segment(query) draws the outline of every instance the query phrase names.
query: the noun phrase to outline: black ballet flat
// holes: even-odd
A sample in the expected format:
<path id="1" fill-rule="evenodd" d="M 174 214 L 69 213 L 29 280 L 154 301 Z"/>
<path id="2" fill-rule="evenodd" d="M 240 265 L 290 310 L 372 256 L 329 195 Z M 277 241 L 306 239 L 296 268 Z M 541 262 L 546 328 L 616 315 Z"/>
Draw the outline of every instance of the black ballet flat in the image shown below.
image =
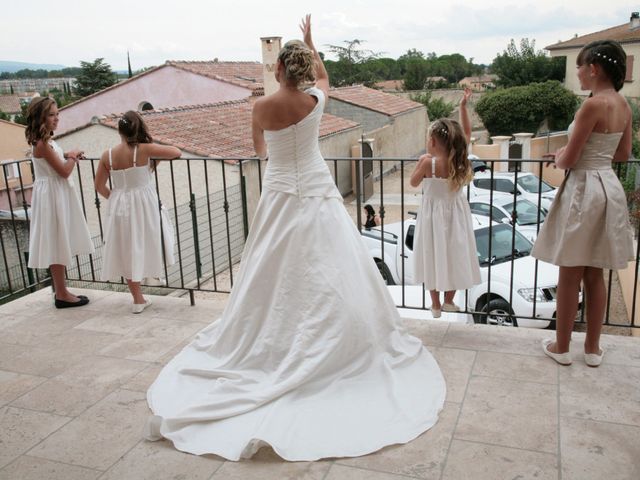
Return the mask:
<path id="1" fill-rule="evenodd" d="M 76 302 L 69 302 L 62 300 L 56 299 L 55 302 L 55 307 L 59 309 L 66 308 L 70 308 L 83 306 L 89 303 L 89 299 L 85 296 L 78 296 L 79 300 Z"/>

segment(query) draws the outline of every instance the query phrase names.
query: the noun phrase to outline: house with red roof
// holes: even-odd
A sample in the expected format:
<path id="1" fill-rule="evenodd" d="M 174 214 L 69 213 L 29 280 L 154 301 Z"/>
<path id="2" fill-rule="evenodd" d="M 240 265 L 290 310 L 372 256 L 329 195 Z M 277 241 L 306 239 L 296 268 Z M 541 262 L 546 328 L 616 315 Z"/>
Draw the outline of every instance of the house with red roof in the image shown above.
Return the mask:
<path id="1" fill-rule="evenodd" d="M 362 125 L 365 137 L 373 139 L 372 148 L 374 157 L 415 157 L 425 151 L 428 118 L 426 107 L 422 104 L 403 97 L 359 85 L 331 89 L 329 93 L 330 100 L 327 104 L 325 111 L 333 115 L 354 121 Z"/>
<path id="2" fill-rule="evenodd" d="M 59 134 L 87 124 L 92 118 L 117 112 L 132 110 L 140 111 L 178 107 L 184 105 L 205 104 L 242 99 L 263 93 L 263 65 L 259 62 L 227 62 L 215 60 L 211 61 L 169 61 L 79 100 L 60 109 Z"/>
<path id="3" fill-rule="evenodd" d="M 575 72 L 577 57 L 582 47 L 593 41 L 609 39 L 619 41 L 627 55 L 627 73 L 624 86 L 621 91 L 623 95 L 636 98 L 640 97 L 640 62 L 635 62 L 635 57 L 640 56 L 640 12 L 632 12 L 629 22 L 599 31 L 575 37 L 566 41 L 561 41 L 546 47 L 552 57 L 561 56 L 566 56 L 566 65 L 565 86 L 576 94 L 587 96 L 588 92 L 582 91 Z"/>

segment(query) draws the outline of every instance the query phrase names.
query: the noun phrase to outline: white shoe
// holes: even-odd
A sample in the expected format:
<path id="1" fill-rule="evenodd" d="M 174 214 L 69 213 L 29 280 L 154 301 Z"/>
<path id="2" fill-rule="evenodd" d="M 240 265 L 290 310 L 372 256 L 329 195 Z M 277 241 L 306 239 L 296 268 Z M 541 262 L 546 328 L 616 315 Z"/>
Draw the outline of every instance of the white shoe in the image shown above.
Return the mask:
<path id="1" fill-rule="evenodd" d="M 145 303 L 141 304 L 135 304 L 137 303 L 132 304 L 132 310 L 131 308 L 132 313 L 137 314 L 141 313 L 148 307 L 152 304 L 152 301 L 148 299 L 145 299 Z"/>
<path id="2" fill-rule="evenodd" d="M 431 310 L 432 316 L 435 320 L 435 318 L 440 318 L 441 316 L 441 309 L 437 309 L 432 307 Z"/>
<path id="3" fill-rule="evenodd" d="M 447 312 L 460 312 L 460 309 L 456 304 L 452 303 L 448 303 L 444 302 L 442 306 L 442 311 Z"/>
<path id="4" fill-rule="evenodd" d="M 542 339 L 542 348 L 545 354 L 554 360 L 559 364 L 566 366 L 571 365 L 572 361 L 570 352 L 560 353 L 554 353 L 548 350 L 548 346 L 554 341 L 551 339 Z"/>
<path id="5" fill-rule="evenodd" d="M 591 367 L 598 367 L 601 363 L 603 358 L 604 352 L 604 351 L 601 347 L 600 350 L 601 354 L 589 354 L 585 353 L 584 355 L 584 359 L 586 364 Z"/>
<path id="6" fill-rule="evenodd" d="M 166 281 L 164 278 L 156 277 L 146 277 L 148 278 L 144 278 L 142 283 L 143 285 L 152 286 L 166 286 Z"/>

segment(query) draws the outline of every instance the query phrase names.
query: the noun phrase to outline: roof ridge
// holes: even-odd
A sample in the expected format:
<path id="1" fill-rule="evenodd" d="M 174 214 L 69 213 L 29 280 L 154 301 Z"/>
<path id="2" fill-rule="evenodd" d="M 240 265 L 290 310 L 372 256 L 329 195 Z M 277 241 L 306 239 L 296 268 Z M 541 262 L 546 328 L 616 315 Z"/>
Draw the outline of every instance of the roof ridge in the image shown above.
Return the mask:
<path id="1" fill-rule="evenodd" d="M 147 115 L 168 113 L 195 110 L 205 108 L 219 107 L 227 105 L 249 103 L 248 97 L 243 99 L 229 100 L 218 102 L 198 104 L 180 105 L 178 106 L 166 107 L 138 112 L 143 117 Z M 124 112 L 119 113 L 113 113 L 102 115 L 99 121 L 118 118 L 122 116 Z"/>

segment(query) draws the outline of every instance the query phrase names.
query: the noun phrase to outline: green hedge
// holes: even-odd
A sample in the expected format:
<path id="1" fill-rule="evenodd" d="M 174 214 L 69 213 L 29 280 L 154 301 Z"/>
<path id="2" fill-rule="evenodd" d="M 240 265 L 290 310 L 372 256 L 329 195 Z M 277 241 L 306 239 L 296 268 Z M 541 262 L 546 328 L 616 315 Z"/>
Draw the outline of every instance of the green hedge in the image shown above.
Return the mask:
<path id="1" fill-rule="evenodd" d="M 500 135 L 510 135 L 521 132 L 536 133 L 546 118 L 550 130 L 565 130 L 571 121 L 580 102 L 577 96 L 570 91 L 564 88 L 560 82 L 554 80 L 550 80 L 543 83 L 532 83 L 528 85 L 495 90 L 483 96 L 476 104 L 476 112 L 480 117 L 491 136 Z"/>

